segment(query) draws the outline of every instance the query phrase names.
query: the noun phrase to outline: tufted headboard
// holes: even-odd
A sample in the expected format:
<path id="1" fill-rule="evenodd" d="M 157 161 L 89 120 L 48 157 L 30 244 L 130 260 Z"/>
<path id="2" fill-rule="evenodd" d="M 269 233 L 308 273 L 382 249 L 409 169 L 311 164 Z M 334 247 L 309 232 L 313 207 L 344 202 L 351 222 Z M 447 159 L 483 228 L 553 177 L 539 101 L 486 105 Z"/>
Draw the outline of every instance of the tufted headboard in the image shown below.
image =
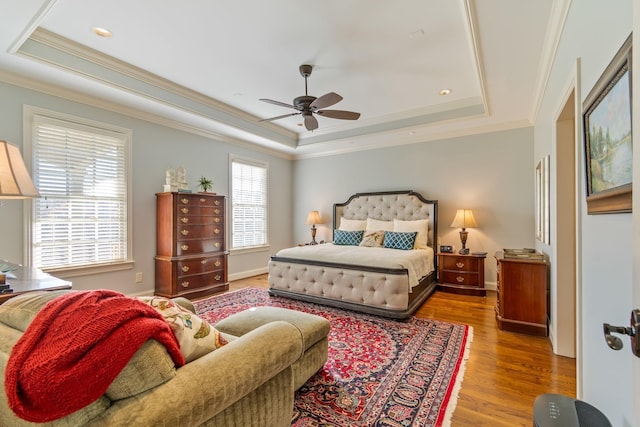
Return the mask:
<path id="1" fill-rule="evenodd" d="M 426 199 L 419 194 L 410 190 L 403 191 L 358 193 L 350 197 L 346 202 L 334 204 L 333 223 L 333 230 L 339 228 L 341 218 L 363 220 L 370 218 L 379 220 L 390 221 L 394 219 L 407 220 L 429 219 L 429 228 L 428 245 L 435 249 L 437 234 L 437 213 L 438 201 Z"/>

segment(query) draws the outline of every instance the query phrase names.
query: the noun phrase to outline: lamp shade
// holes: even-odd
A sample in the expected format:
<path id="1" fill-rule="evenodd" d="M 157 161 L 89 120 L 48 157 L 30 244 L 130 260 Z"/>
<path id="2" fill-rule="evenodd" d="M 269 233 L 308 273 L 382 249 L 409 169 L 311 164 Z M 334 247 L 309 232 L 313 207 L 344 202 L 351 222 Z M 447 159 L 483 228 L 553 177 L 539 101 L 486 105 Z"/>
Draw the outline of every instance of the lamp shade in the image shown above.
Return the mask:
<path id="1" fill-rule="evenodd" d="M 452 223 L 451 222 L 451 227 L 456 228 L 473 228 L 478 227 L 474 217 L 472 210 L 468 209 L 458 209 L 455 217 Z"/>
<path id="2" fill-rule="evenodd" d="M 309 212 L 306 222 L 306 224 L 320 224 L 321 222 L 319 211 L 315 210 Z"/>
<path id="3" fill-rule="evenodd" d="M 35 197 L 40 197 L 39 193 L 32 181 L 23 160 L 19 150 L 17 147 L 4 141 L 0 141 L 0 198 L 5 199 L 19 199 Z"/>

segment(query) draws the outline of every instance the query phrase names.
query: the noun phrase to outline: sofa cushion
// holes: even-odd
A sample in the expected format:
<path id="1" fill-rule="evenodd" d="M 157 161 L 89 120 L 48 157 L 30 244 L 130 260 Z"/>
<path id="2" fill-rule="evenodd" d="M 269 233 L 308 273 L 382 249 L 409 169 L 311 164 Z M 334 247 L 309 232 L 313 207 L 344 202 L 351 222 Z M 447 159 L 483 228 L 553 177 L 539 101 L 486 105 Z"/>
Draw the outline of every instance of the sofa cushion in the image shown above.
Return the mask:
<path id="1" fill-rule="evenodd" d="M 206 321 L 182 306 L 164 297 L 137 297 L 142 301 L 150 305 L 160 312 L 170 325 L 179 343 L 181 351 L 187 363 L 221 347 L 227 343 L 226 339 L 220 335 L 220 332 Z"/>
<path id="2" fill-rule="evenodd" d="M 125 367 L 109 386 L 105 393 L 106 396 L 113 401 L 131 397 L 162 384 L 176 376 L 176 369 L 172 359 L 164 346 L 155 340 L 148 340 L 142 346 L 134 355 Z"/>
<path id="3" fill-rule="evenodd" d="M 58 297 L 72 291 L 66 290 L 58 291 L 39 291 L 22 294 L 9 299 L 4 304 L 0 305 L 0 322 L 20 331 L 24 332 L 40 309 L 50 301 Z"/>

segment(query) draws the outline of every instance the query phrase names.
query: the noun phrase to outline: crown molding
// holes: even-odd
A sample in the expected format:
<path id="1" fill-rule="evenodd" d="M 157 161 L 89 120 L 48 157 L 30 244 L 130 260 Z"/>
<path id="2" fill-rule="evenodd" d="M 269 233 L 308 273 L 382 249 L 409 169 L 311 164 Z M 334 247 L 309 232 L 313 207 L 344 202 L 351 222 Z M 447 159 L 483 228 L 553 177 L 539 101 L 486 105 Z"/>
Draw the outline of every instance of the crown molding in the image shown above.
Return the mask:
<path id="1" fill-rule="evenodd" d="M 262 146 L 258 144 L 218 133 L 200 126 L 196 126 L 182 121 L 170 119 L 162 116 L 114 102 L 45 82 L 6 71 L 0 70 L 0 81 L 16 86 L 87 105 L 104 110 L 164 126 L 204 137 L 211 140 L 257 151 L 277 157 L 289 160 L 294 160 L 293 149 L 286 151 L 279 149 Z"/>

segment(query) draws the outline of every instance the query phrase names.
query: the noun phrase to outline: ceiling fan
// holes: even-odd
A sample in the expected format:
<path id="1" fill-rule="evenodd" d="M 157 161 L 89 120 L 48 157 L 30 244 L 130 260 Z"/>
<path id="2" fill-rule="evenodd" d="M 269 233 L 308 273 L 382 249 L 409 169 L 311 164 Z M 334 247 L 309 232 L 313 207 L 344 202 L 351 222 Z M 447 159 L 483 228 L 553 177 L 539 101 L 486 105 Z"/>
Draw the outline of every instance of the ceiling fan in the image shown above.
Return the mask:
<path id="1" fill-rule="evenodd" d="M 322 110 L 339 102 L 344 98 L 333 92 L 328 93 L 318 98 L 308 95 L 307 90 L 307 79 L 311 74 L 313 66 L 304 64 L 299 67 L 300 74 L 305 78 L 305 95 L 297 97 L 293 100 L 293 105 L 269 99 L 261 99 L 259 100 L 276 105 L 295 109 L 297 112 L 274 117 L 260 120 L 261 121 L 270 121 L 301 114 L 304 118 L 304 122 L 306 129 L 311 131 L 318 128 L 318 122 L 314 115 L 315 114 L 330 118 L 348 120 L 356 120 L 360 117 L 360 113 L 350 111 L 338 110 Z"/>

